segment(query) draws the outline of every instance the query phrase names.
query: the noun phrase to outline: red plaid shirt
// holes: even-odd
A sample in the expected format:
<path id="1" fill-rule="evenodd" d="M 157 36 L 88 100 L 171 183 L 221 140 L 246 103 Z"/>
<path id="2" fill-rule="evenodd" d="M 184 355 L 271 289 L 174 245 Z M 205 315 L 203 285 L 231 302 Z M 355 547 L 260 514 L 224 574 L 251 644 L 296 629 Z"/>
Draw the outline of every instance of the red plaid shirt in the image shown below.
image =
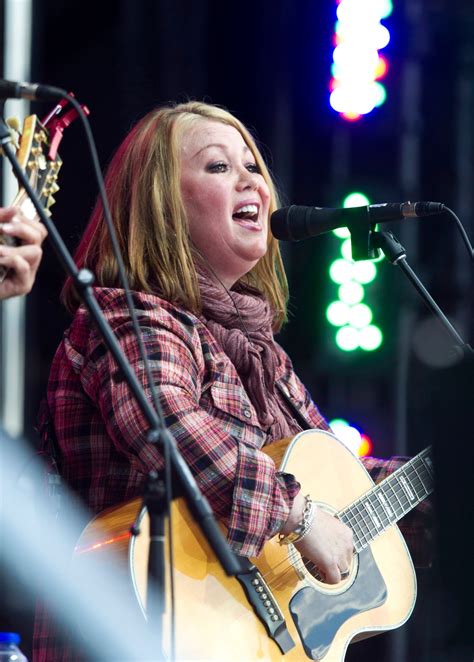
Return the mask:
<path id="1" fill-rule="evenodd" d="M 195 316 L 153 295 L 134 293 L 134 301 L 151 370 L 168 428 L 213 509 L 229 526 L 229 540 L 241 555 L 256 556 L 268 538 L 276 534 L 286 520 L 299 485 L 293 476 L 277 472 L 273 461 L 259 449 L 272 440 L 260 426 L 256 412 L 233 365 L 202 321 Z M 62 476 L 94 513 L 141 494 L 149 470 L 163 467 L 159 446 L 146 442 L 148 424 L 95 326 L 84 309 L 80 309 L 57 351 L 51 369 L 48 390 L 48 404 L 60 449 Z M 150 393 L 123 290 L 99 288 L 95 291 L 101 307 L 148 398 Z M 328 429 L 327 425 L 294 372 L 286 353 L 276 345 L 280 360 L 276 379 L 289 393 L 308 422 L 309 427 Z M 302 429 L 296 422 L 291 422 L 295 433 Z M 281 407 L 291 415 L 282 399 Z"/>
<path id="2" fill-rule="evenodd" d="M 234 549 L 242 555 L 257 556 L 267 540 L 278 532 L 287 518 L 300 484 L 292 475 L 278 472 L 272 460 L 260 448 L 273 440 L 260 425 L 256 412 L 233 365 L 203 322 L 196 316 L 153 295 L 134 293 L 133 297 L 151 370 L 168 428 L 214 511 L 228 526 L 228 539 Z M 78 493 L 93 513 L 142 494 L 148 471 L 163 468 L 159 447 L 146 442 L 147 422 L 87 312 L 81 307 L 57 351 L 51 368 L 47 401 L 59 445 L 62 475 L 72 489 Z M 95 292 L 102 309 L 148 397 L 150 392 L 123 290 L 98 287 Z M 293 370 L 291 361 L 281 347 L 276 346 L 280 362 L 275 380 L 291 398 L 310 427 L 328 430 L 328 426 Z M 47 654 L 48 623 L 36 622 L 37 662 L 73 658 Z M 380 480 L 400 465 L 402 458 L 388 461 L 366 458 L 364 463 L 375 479 Z M 302 429 L 282 396 L 280 405 L 296 434 Z M 405 533 L 419 533 L 422 526 L 416 519 Z"/>

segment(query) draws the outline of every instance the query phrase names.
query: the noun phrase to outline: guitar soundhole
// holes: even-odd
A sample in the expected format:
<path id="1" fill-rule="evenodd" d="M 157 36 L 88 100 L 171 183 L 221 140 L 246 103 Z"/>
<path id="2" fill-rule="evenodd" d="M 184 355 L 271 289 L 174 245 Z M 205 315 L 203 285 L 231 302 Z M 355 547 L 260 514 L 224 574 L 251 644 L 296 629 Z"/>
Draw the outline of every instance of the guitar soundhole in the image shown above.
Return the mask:
<path id="1" fill-rule="evenodd" d="M 356 578 L 359 564 L 358 554 L 354 555 L 350 570 L 349 575 L 336 584 L 332 584 L 326 583 L 324 576 L 316 565 L 307 558 L 303 556 L 290 544 L 290 550 L 289 559 L 301 580 L 305 580 L 314 585 L 321 591 L 336 594 L 345 591 L 352 585 Z"/>

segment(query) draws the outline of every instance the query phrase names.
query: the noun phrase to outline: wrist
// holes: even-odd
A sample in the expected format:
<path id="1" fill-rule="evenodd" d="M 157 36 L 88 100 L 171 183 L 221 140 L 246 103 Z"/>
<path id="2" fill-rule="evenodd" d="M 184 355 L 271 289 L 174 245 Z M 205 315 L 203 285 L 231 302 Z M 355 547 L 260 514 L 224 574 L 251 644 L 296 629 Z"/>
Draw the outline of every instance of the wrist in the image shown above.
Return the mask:
<path id="1" fill-rule="evenodd" d="M 309 495 L 304 496 L 304 506 L 301 517 L 297 522 L 296 526 L 286 525 L 279 534 L 279 542 L 281 545 L 286 544 L 293 544 L 303 539 L 311 529 L 314 521 L 316 510 L 316 506 Z"/>

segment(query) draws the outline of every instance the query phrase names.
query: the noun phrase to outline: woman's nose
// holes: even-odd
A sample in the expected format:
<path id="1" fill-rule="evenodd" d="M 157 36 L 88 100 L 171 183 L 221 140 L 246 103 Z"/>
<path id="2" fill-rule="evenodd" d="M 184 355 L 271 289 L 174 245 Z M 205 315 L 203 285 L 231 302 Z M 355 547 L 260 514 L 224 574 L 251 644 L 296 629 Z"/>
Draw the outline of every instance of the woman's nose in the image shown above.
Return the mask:
<path id="1" fill-rule="evenodd" d="M 240 175 L 239 180 L 239 186 L 244 190 L 247 188 L 251 190 L 256 190 L 258 187 L 258 177 L 256 173 L 251 172 L 246 169 L 243 169 Z"/>

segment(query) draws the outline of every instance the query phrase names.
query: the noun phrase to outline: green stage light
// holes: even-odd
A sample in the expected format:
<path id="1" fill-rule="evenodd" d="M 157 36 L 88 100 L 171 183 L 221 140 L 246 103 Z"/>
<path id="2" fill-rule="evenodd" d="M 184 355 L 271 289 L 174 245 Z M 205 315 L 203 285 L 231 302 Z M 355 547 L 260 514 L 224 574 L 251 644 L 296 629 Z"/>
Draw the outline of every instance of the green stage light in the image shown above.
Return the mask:
<path id="1" fill-rule="evenodd" d="M 349 239 L 344 240 L 341 245 L 341 253 L 345 260 L 348 260 L 349 262 L 353 262 L 352 255 L 352 249 L 351 245 L 352 241 L 351 238 L 347 238 Z"/>
<path id="2" fill-rule="evenodd" d="M 336 418 L 329 421 L 328 422 L 329 425 L 334 432 L 336 432 L 336 429 L 346 427 L 350 426 L 349 425 L 348 421 L 344 419 L 340 418 Z"/>
<path id="3" fill-rule="evenodd" d="M 367 351 L 374 351 L 380 347 L 383 341 L 383 335 L 379 327 L 375 325 L 371 325 L 359 330 L 359 344 L 361 348 Z"/>
<path id="4" fill-rule="evenodd" d="M 353 351 L 359 347 L 359 337 L 357 329 L 353 327 L 347 325 L 342 327 L 337 331 L 335 340 L 338 347 L 342 350 L 348 352 Z"/>
<path id="5" fill-rule="evenodd" d="M 343 239 L 347 238 L 351 236 L 350 233 L 349 229 L 346 227 L 341 227 L 333 230 L 333 234 L 338 237 L 342 239 Z"/>
<path id="6" fill-rule="evenodd" d="M 359 303 L 351 307 L 349 311 L 347 322 L 349 325 L 354 327 L 358 329 L 362 329 L 367 326 L 371 324 L 373 316 L 372 311 L 369 306 L 363 303 Z"/>
<path id="7" fill-rule="evenodd" d="M 329 305 L 326 311 L 326 316 L 329 322 L 334 326 L 342 326 L 348 323 L 351 311 L 351 307 L 341 301 L 332 301 Z"/>
<path id="8" fill-rule="evenodd" d="M 345 303 L 351 305 L 357 304 L 361 302 L 364 296 L 364 289 L 361 284 L 355 281 L 351 280 L 351 281 L 344 283 L 339 287 L 338 291 L 339 299 Z"/>
<path id="9" fill-rule="evenodd" d="M 332 262 L 329 270 L 329 274 L 332 281 L 340 285 L 341 285 L 352 280 L 352 276 L 353 264 L 348 261 L 344 259 L 337 259 Z"/>
<path id="10" fill-rule="evenodd" d="M 353 192 L 346 196 L 346 197 L 343 201 L 342 205 L 344 208 L 351 207 L 365 206 L 370 204 L 368 197 L 364 194 L 360 192 Z"/>
<path id="11" fill-rule="evenodd" d="M 380 11 L 380 15 L 382 19 L 389 17 L 393 10 L 393 4 L 391 0 L 379 0 Z"/>
<path id="12" fill-rule="evenodd" d="M 380 329 L 372 323 L 373 313 L 371 309 L 366 303 L 361 303 L 365 295 L 364 286 L 372 282 L 377 277 L 377 268 L 373 260 L 353 261 L 352 256 L 350 232 L 347 228 L 338 228 L 332 232 L 340 239 L 340 255 L 330 264 L 329 274 L 332 281 L 339 286 L 338 291 L 338 299 L 329 303 L 326 309 L 326 318 L 331 325 L 339 328 L 335 336 L 335 341 L 338 348 L 347 352 L 359 349 L 366 351 L 373 351 L 379 347 L 383 340 L 383 335 Z M 369 198 L 360 192 L 353 192 L 344 198 L 343 207 L 362 207 L 370 204 Z"/>
<path id="13" fill-rule="evenodd" d="M 370 261 L 359 261 L 354 263 L 352 270 L 352 278 L 358 282 L 362 284 L 367 284 L 373 281 L 377 274 L 377 269 L 374 263 Z"/>
<path id="14" fill-rule="evenodd" d="M 384 85 L 378 82 L 373 82 L 374 90 L 374 97 L 375 95 L 374 103 L 376 107 L 380 106 L 386 101 L 387 95 L 386 89 Z"/>
<path id="15" fill-rule="evenodd" d="M 345 261 L 346 261 L 352 264 L 351 274 L 351 278 L 363 284 L 368 284 L 376 278 L 377 269 L 372 260 L 367 260 L 354 262 L 352 258 L 352 251 L 351 240 L 350 238 L 343 241 L 341 245 L 341 253 Z"/>

